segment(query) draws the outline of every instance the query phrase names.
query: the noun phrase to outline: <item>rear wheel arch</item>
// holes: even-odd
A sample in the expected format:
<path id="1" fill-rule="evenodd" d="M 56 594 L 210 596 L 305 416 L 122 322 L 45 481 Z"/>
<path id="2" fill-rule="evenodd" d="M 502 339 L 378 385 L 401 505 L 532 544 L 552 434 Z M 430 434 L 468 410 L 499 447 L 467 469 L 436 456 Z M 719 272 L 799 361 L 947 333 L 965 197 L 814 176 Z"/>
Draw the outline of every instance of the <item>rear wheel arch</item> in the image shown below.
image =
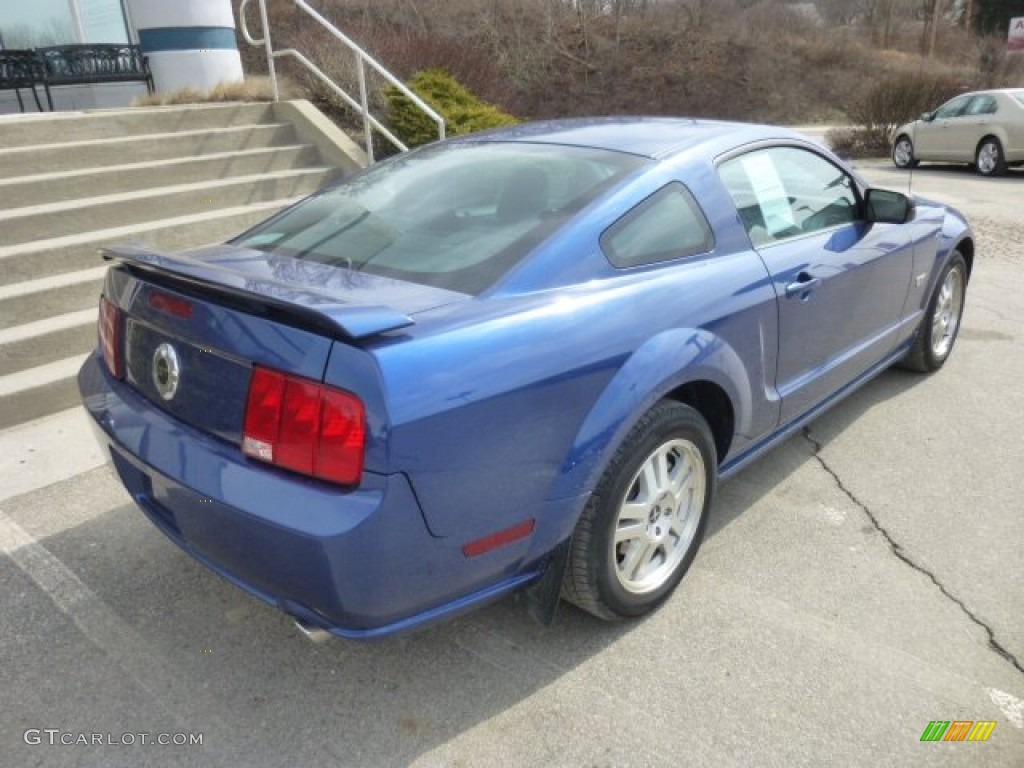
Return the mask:
<path id="1" fill-rule="evenodd" d="M 689 381 L 666 395 L 666 399 L 688 405 L 698 412 L 708 424 L 713 436 L 719 466 L 723 463 L 732 444 L 735 428 L 735 410 L 731 399 L 724 389 L 714 382 L 706 380 Z"/>
<path id="2" fill-rule="evenodd" d="M 592 492 L 602 474 L 631 429 L 660 401 L 667 400 L 691 406 L 706 420 L 712 433 L 716 456 L 720 463 L 730 448 L 735 431 L 742 433 L 752 417 L 755 393 L 751 376 L 737 352 L 721 339 L 705 330 L 673 329 L 651 339 L 630 357 L 608 384 L 583 421 L 567 453 L 560 473 L 551 488 L 549 498 L 567 498 Z M 695 333 L 700 343 L 694 343 Z M 694 359 L 703 353 L 704 359 Z"/>
<path id="3" fill-rule="evenodd" d="M 999 131 L 993 131 L 991 130 L 979 138 L 975 147 L 975 153 L 986 142 L 993 139 L 999 142 L 1002 147 L 1006 145 L 1006 135 L 1001 135 Z"/>

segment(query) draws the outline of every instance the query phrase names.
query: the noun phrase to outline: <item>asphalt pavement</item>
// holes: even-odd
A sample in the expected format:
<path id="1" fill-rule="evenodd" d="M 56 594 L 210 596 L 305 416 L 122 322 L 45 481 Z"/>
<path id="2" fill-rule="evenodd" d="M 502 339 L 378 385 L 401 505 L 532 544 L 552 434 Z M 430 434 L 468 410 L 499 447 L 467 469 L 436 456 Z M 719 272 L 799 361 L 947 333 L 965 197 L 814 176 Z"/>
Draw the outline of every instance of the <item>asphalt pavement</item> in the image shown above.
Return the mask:
<path id="1" fill-rule="evenodd" d="M 206 571 L 170 544 L 135 509 L 93 445 L 81 411 L 62 412 L 0 433 L 0 766 L 562 766 L 1023 766 L 1024 758 L 1024 562 L 1022 551 L 1024 386 L 1024 253 L 1019 238 L 1024 171 L 1003 179 L 980 179 L 964 168 L 921 167 L 911 176 L 880 160 L 857 163 L 871 182 L 959 205 L 977 227 L 978 249 L 960 340 L 946 368 L 932 376 L 888 371 L 722 487 L 705 544 L 678 592 L 661 610 L 638 624 L 607 625 L 565 605 L 554 628 L 541 628 L 511 599 L 449 624 L 410 636 L 368 645 L 337 640 L 318 647 L 303 639 L 284 617 Z M 931 721 L 991 721 L 997 723 L 985 742 L 921 742 Z"/>

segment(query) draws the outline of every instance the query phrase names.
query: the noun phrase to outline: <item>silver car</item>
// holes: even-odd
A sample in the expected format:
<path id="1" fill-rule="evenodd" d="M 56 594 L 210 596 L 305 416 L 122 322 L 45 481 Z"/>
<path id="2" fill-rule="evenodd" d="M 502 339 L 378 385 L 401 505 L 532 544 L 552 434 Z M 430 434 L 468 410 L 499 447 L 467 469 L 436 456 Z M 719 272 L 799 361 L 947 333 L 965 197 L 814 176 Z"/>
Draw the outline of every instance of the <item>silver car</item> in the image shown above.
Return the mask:
<path id="1" fill-rule="evenodd" d="M 924 113 L 920 119 L 900 126 L 893 134 L 892 159 L 898 168 L 912 168 L 922 161 L 961 162 L 973 164 L 982 176 L 1002 175 L 1009 167 L 1024 164 L 1024 88 L 971 92 L 955 97 L 932 112 Z"/>

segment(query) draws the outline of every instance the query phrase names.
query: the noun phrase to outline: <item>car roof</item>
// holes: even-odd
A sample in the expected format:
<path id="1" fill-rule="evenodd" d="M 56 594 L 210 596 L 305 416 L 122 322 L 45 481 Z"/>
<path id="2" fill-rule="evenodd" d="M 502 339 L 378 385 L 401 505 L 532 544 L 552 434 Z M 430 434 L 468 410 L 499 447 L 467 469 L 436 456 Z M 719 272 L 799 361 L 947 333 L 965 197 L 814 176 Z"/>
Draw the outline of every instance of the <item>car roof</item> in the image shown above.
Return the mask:
<path id="1" fill-rule="evenodd" d="M 993 93 L 1002 94 L 1006 96 L 1019 105 L 1024 106 L 1021 102 L 1022 98 L 1024 98 L 1024 88 L 1008 88 L 1004 89 L 1000 89 L 992 91 Z"/>
<path id="2" fill-rule="evenodd" d="M 950 100 L 961 97 L 983 95 L 1002 94 L 1010 96 L 1016 94 L 1024 93 L 1024 88 L 1020 87 L 1012 88 L 987 89 L 983 90 L 965 92 L 951 98 Z"/>
<path id="3" fill-rule="evenodd" d="M 775 126 L 673 117 L 601 117 L 564 119 L 520 124 L 455 139 L 460 142 L 512 142 L 552 144 L 612 150 L 656 159 L 660 159 L 703 146 L 713 153 L 751 142 L 772 139 L 807 139 L 792 130 Z"/>

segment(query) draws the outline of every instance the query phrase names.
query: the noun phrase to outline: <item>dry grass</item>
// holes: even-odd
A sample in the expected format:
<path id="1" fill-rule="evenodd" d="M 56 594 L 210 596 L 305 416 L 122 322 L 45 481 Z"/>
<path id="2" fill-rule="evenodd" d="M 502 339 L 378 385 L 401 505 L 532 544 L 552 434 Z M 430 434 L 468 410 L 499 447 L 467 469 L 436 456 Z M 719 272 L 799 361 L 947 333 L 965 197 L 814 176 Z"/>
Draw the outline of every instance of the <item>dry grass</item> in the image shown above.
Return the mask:
<path id="1" fill-rule="evenodd" d="M 263 102 L 273 100 L 272 86 L 268 76 L 254 76 L 238 82 L 222 82 L 206 92 L 191 88 L 184 88 L 165 93 L 152 94 L 136 99 L 132 105 L 140 107 L 229 102 Z M 283 98 L 302 97 L 302 92 L 289 79 L 279 78 L 279 87 Z"/>
<path id="2" fill-rule="evenodd" d="M 659 3 L 630 0 L 612 3 L 543 0 L 319 0 L 320 11 L 405 80 L 416 71 L 435 67 L 444 69 L 481 98 L 523 119 L 602 114 L 646 113 L 700 116 L 780 123 L 847 122 L 880 80 L 932 73 L 947 75 L 966 90 L 1021 78 L 1017 60 L 1006 60 L 1001 41 L 987 43 L 958 28 L 943 26 L 938 32 L 935 58 L 920 56 L 925 26 L 909 9 L 884 32 L 889 47 L 880 48 L 881 30 L 858 24 L 818 23 L 791 12 L 781 0 L 677 0 Z M 293 46 L 305 52 L 353 95 L 358 93 L 352 56 L 288 3 L 273 3 L 269 9 L 276 48 Z M 287 61 L 280 61 L 280 71 L 291 74 L 304 94 L 342 126 L 354 119 L 338 96 Z M 262 49 L 243 45 L 241 50 L 246 72 L 266 72 Z M 370 100 L 383 115 L 381 79 L 369 76 Z"/>

